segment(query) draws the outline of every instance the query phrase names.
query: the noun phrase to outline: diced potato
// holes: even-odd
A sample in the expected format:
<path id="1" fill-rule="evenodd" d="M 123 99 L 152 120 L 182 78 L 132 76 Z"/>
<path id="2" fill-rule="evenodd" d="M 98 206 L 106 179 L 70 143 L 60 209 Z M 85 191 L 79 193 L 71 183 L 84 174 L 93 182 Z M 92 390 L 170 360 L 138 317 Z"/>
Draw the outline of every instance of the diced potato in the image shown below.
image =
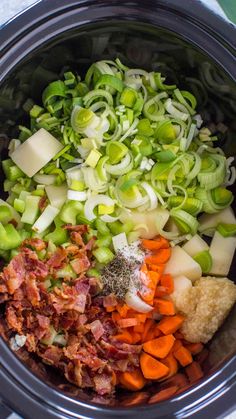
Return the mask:
<path id="1" fill-rule="evenodd" d="M 192 281 L 194 281 L 200 278 L 202 273 L 200 265 L 196 262 L 179 246 L 175 246 L 172 250 L 171 256 L 169 260 L 166 265 L 165 272 L 170 274 L 174 277 L 183 276 L 181 275 L 185 276 Z"/>
<path id="2" fill-rule="evenodd" d="M 197 234 L 196 234 L 188 241 L 182 246 L 182 249 L 186 252 L 192 257 L 201 252 L 209 249 L 209 247 L 207 243 Z"/>
<path id="3" fill-rule="evenodd" d="M 212 240 L 210 247 L 210 252 L 212 259 L 212 267 L 209 273 L 212 275 L 221 276 L 227 276 L 229 272 L 235 251 L 236 247 L 236 237 L 224 237 L 217 231 L 216 231 Z"/>
<path id="4" fill-rule="evenodd" d="M 169 218 L 169 212 L 164 209 L 158 208 L 151 211 L 145 212 L 141 212 L 133 210 L 131 211 L 122 211 L 120 217 L 120 221 L 124 223 L 131 220 L 134 225 L 133 230 L 140 232 L 140 237 L 143 238 L 151 239 L 160 233 L 160 228 L 164 228 L 164 227 L 167 222 Z"/>
<path id="5" fill-rule="evenodd" d="M 213 236 L 214 232 L 214 230 L 220 222 L 221 223 L 236 224 L 236 219 L 233 211 L 231 207 L 228 207 L 217 213 L 213 214 L 204 214 L 199 217 L 199 221 L 200 225 L 198 230 L 200 232 L 210 236 Z"/>
<path id="6" fill-rule="evenodd" d="M 48 163 L 64 146 L 54 137 L 48 132 L 42 128 L 30 137 L 23 143 L 19 146 L 16 149 L 11 155 L 13 161 L 27 176 L 32 177 Z"/>

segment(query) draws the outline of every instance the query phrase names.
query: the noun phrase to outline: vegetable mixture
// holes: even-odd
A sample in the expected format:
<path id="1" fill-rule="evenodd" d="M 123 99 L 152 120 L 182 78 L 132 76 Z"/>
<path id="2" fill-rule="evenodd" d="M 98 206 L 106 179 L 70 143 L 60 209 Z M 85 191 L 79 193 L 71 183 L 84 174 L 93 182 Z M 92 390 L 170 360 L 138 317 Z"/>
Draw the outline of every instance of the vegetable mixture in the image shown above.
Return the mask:
<path id="1" fill-rule="evenodd" d="M 197 112 L 196 98 L 192 93 L 167 84 L 160 73 L 128 68 L 117 59 L 113 61 L 99 61 L 89 68 L 84 79 L 69 71 L 64 74 L 64 79 L 51 82 L 43 92 L 41 104 L 30 103 L 30 127 L 20 126 L 19 138 L 10 140 L 8 158 L 1 163 L 5 174 L 4 190 L 8 195 L 6 201 L 0 200 L 0 255 L 5 265 L 0 275 L 0 299 L 3 314 L 0 320 L 0 333 L 10 344 L 12 350 L 34 352 L 46 363 L 61 371 L 68 381 L 80 387 L 93 390 L 101 396 L 112 396 L 116 387 L 137 391 L 155 382 L 160 382 L 159 392 L 151 396 L 148 403 L 153 403 L 171 396 L 203 376 L 202 364 L 208 349 L 204 347 L 221 325 L 236 301 L 236 285 L 227 278 L 236 248 L 236 219 L 230 206 L 233 200 L 232 192 L 226 188 L 234 183 L 236 175 L 232 157 L 226 158 L 222 149 L 217 146 L 217 137 L 212 135 Z"/>

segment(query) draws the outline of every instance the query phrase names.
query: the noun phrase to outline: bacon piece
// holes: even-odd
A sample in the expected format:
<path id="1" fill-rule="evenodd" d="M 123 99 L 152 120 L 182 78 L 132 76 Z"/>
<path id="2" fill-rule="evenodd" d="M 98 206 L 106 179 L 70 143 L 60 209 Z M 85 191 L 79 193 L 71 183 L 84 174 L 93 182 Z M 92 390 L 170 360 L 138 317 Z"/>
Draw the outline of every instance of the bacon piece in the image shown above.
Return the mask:
<path id="1" fill-rule="evenodd" d="M 114 294 L 110 294 L 103 297 L 103 305 L 104 307 L 113 306 L 117 305 L 117 300 L 115 295 Z"/>
<path id="2" fill-rule="evenodd" d="M 92 237 L 85 246 L 85 248 L 87 251 L 91 251 L 93 248 L 96 241 L 96 237 Z"/>
<path id="3" fill-rule="evenodd" d="M 104 332 L 104 329 L 102 324 L 100 320 L 96 320 L 89 324 L 92 333 L 96 341 L 98 341 L 100 339 Z"/>
<path id="4" fill-rule="evenodd" d="M 6 320 L 9 327 L 9 328 L 14 330 L 21 334 L 22 331 L 23 320 L 22 316 L 17 316 L 16 312 L 12 306 L 8 306 L 6 310 Z"/>
<path id="5" fill-rule="evenodd" d="M 52 255 L 47 262 L 47 266 L 50 268 L 59 269 L 64 265 L 67 260 L 67 253 L 65 249 L 61 247 L 59 247 Z"/>
<path id="6" fill-rule="evenodd" d="M 20 253 L 14 257 L 11 261 L 8 266 L 3 269 L 3 277 L 6 283 L 9 293 L 12 294 L 20 287 L 24 280 L 26 272 L 25 271 L 24 262 L 24 258 L 23 254 Z"/>
<path id="7" fill-rule="evenodd" d="M 87 256 L 85 255 L 83 256 L 82 256 L 73 260 L 70 262 L 73 269 L 76 273 L 77 274 L 79 274 L 87 271 L 90 266 L 90 262 Z"/>
<path id="8" fill-rule="evenodd" d="M 38 205 L 41 212 L 44 212 L 42 211 L 46 208 L 48 200 L 46 195 L 43 195 L 40 199 L 39 204 L 40 205 Z"/>
<path id="9" fill-rule="evenodd" d="M 44 353 L 43 350 L 39 350 L 37 351 L 39 356 L 47 363 L 51 365 L 58 366 L 58 365 L 60 361 L 63 356 L 63 349 L 53 345 L 50 346 L 45 349 Z"/>
<path id="10" fill-rule="evenodd" d="M 82 225 L 75 225 L 67 224 L 63 226 L 63 228 L 69 231 L 73 231 L 78 232 L 82 234 L 86 233 L 88 230 L 88 226 L 84 224 Z"/>
<path id="11" fill-rule="evenodd" d="M 40 298 L 39 289 L 38 291 L 36 280 L 34 279 L 28 279 L 26 282 L 25 286 L 26 288 L 26 294 L 29 301 L 31 302 L 32 306 L 39 306 Z"/>
<path id="12" fill-rule="evenodd" d="M 30 238 L 32 239 L 27 239 L 23 241 L 22 246 L 22 247 L 27 246 L 31 246 L 34 250 L 39 251 L 44 250 L 46 248 L 46 244 L 42 239 L 38 238 Z"/>
<path id="13" fill-rule="evenodd" d="M 110 394 L 112 391 L 112 376 L 104 373 L 100 374 L 97 374 L 94 378 L 95 389 L 98 394 L 101 395 Z"/>

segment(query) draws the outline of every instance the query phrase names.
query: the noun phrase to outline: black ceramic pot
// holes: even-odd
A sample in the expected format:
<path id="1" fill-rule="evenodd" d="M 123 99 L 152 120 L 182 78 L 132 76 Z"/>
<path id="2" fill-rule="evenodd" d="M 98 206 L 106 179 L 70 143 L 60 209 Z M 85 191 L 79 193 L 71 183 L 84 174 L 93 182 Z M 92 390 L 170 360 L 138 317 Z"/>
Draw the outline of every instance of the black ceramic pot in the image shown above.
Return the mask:
<path id="1" fill-rule="evenodd" d="M 220 139 L 226 153 L 235 154 L 236 78 L 236 27 L 212 13 L 196 0 L 131 0 L 43 0 L 9 23 L 1 30 L 2 56 L 0 67 L 1 134 L 5 133 L 0 144 L 2 158 L 5 152 L 7 137 L 11 138 L 19 121 L 26 121 L 25 102 L 28 97 L 39 100 L 41 93 L 48 82 L 58 78 L 64 69 L 71 68 L 83 74 L 90 63 L 98 59 L 119 57 L 133 67 L 160 69 L 170 80 L 194 90 L 199 100 L 199 110 L 207 121 L 222 122 L 229 127 L 226 136 Z M 27 419 L 56 418 L 147 418 L 200 418 L 204 417 L 217 418 L 236 408 L 236 310 L 234 310 L 223 327 L 217 334 L 210 345 L 210 355 L 205 367 L 205 378 L 172 399 L 158 404 L 148 404 L 148 393 L 140 394 L 143 401 L 138 407 L 132 394 L 118 394 L 117 399 L 108 405 L 100 404 L 92 396 L 65 384 L 52 370 L 47 370 L 35 359 L 26 360 L 23 352 L 20 361 L 10 350 L 5 342 L 0 338 L 0 396 L 5 403 Z M 201 79 L 201 85 L 196 84 L 196 79 Z"/>

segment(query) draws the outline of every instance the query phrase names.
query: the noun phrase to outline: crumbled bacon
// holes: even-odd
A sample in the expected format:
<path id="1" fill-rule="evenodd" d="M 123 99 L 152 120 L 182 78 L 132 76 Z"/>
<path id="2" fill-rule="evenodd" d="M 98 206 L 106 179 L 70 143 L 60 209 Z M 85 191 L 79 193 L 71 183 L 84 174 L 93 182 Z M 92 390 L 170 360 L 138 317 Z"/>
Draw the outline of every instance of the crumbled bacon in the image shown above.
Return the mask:
<path id="1" fill-rule="evenodd" d="M 96 341 L 98 341 L 104 333 L 104 329 L 102 324 L 100 320 L 95 320 L 89 325 L 92 333 Z"/>
<path id="2" fill-rule="evenodd" d="M 119 372 L 129 370 L 138 365 L 138 356 L 142 346 L 123 344 L 114 338 L 118 331 L 106 307 L 116 305 L 117 301 L 114 295 L 104 296 L 96 294 L 102 289 L 98 278 L 86 276 L 87 269 L 95 263 L 91 259 L 91 252 L 95 241 L 93 237 L 86 244 L 82 235 L 88 231 L 88 226 L 72 226 L 68 225 L 64 227 L 69 233 L 72 242 L 66 248 L 60 247 L 50 254 L 46 251 L 44 260 L 39 259 L 37 252 L 42 250 L 47 250 L 47 243 L 40 239 L 28 239 L 23 242 L 19 252 L 3 270 L 0 274 L 0 301 L 5 309 L 5 320 L 0 323 L 0 334 L 8 340 L 16 333 L 26 337 L 24 350 L 26 354 L 33 353 L 38 355 L 44 362 L 61 370 L 64 374 L 68 381 L 82 388 L 93 388 L 101 398 L 112 393 L 114 389 L 114 382 L 113 371 Z M 58 272 L 69 264 L 78 276 L 61 279 Z M 57 344 L 54 334 L 64 336 Z M 51 287 L 47 287 L 50 279 Z M 46 345 L 47 341 L 54 344 Z"/>

